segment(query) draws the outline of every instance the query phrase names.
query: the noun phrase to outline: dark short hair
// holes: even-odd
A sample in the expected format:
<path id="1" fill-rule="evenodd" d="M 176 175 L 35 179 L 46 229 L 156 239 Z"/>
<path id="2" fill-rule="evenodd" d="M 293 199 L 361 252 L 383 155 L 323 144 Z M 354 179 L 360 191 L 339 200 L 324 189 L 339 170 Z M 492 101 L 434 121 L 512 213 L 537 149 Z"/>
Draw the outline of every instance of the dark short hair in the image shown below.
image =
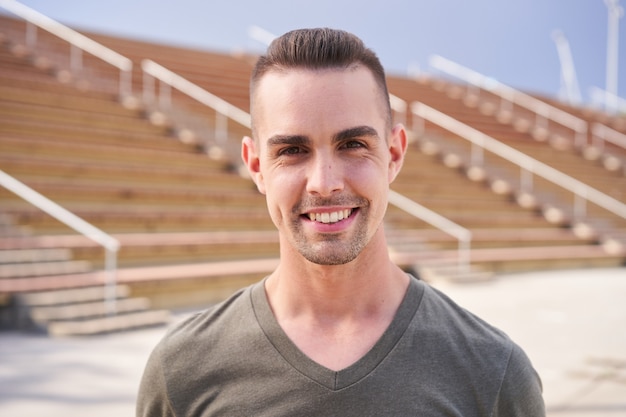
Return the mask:
<path id="1" fill-rule="evenodd" d="M 367 48 L 361 39 L 347 31 L 325 28 L 293 30 L 275 39 L 270 45 L 265 55 L 259 58 L 252 72 L 250 87 L 250 95 L 252 101 L 256 85 L 265 74 L 272 70 L 303 69 L 317 70 L 322 69 L 347 69 L 351 67 L 361 65 L 370 70 L 381 92 L 384 102 L 387 124 L 391 126 L 391 111 L 384 69 L 377 56 L 371 49 Z"/>

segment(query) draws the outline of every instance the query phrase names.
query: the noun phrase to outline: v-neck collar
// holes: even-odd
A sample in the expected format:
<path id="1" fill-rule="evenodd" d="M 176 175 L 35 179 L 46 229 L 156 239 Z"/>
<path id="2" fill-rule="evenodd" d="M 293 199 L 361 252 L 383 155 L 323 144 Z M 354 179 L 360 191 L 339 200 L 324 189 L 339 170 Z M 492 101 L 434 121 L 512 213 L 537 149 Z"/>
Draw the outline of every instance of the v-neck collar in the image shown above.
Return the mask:
<path id="1" fill-rule="evenodd" d="M 252 288 L 251 295 L 252 306 L 259 324 L 269 341 L 287 362 L 299 372 L 331 390 L 340 390 L 358 382 L 372 372 L 387 356 L 391 352 L 407 329 L 419 306 L 425 288 L 414 277 L 410 276 L 410 284 L 393 320 L 376 344 L 360 359 L 350 366 L 339 371 L 334 371 L 323 366 L 312 360 L 299 349 L 289 338 L 278 323 L 271 310 L 265 291 L 265 280 L 258 283 Z"/>

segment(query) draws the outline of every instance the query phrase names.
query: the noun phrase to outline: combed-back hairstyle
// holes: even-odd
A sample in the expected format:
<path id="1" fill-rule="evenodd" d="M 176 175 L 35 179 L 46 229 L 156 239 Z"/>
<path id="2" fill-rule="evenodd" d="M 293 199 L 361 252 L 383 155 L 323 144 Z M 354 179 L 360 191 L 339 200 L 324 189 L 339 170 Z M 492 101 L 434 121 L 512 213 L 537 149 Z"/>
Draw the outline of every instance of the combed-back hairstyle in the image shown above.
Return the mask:
<path id="1" fill-rule="evenodd" d="M 273 70 L 281 71 L 291 69 L 308 69 L 312 70 L 329 69 L 346 69 L 360 65 L 370 70 L 379 86 L 384 101 L 387 123 L 391 127 L 391 111 L 384 69 L 375 53 L 371 49 L 367 48 L 360 38 L 346 31 L 323 28 L 293 30 L 275 39 L 270 45 L 265 55 L 259 58 L 252 72 L 250 87 L 251 105 L 254 98 L 254 92 L 257 84 L 266 73 Z"/>

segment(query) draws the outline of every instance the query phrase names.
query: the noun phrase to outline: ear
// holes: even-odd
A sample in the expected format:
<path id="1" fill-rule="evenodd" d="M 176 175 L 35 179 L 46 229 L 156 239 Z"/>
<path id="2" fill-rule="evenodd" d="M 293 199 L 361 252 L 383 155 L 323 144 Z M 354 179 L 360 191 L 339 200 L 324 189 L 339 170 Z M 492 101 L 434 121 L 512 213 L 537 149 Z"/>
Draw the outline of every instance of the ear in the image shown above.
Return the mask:
<path id="1" fill-rule="evenodd" d="M 407 136 L 405 127 L 401 124 L 397 124 L 392 130 L 389 142 L 389 151 L 390 157 L 388 175 L 389 184 L 393 182 L 402 168 L 404 158 L 407 148 Z"/>
<path id="2" fill-rule="evenodd" d="M 242 139 L 242 149 L 241 153 L 242 159 L 247 168 L 249 174 L 252 179 L 261 193 L 265 195 L 265 189 L 263 177 L 260 171 L 260 161 L 256 147 L 255 141 L 247 136 Z"/>

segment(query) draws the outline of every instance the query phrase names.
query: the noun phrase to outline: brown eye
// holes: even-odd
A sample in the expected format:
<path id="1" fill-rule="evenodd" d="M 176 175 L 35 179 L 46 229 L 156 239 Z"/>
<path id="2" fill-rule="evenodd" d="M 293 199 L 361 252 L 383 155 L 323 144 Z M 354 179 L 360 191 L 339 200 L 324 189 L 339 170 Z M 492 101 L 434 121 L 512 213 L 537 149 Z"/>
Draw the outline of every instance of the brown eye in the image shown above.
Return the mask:
<path id="1" fill-rule="evenodd" d="M 354 141 L 349 141 L 344 144 L 343 147 L 346 148 L 352 149 L 357 148 L 361 148 L 366 146 L 361 142 L 352 140 Z"/>
<path id="2" fill-rule="evenodd" d="M 296 155 L 302 153 L 303 151 L 300 147 L 292 146 L 294 147 L 289 147 L 281 150 L 279 153 L 279 155 L 285 155 L 289 156 L 290 155 Z"/>

